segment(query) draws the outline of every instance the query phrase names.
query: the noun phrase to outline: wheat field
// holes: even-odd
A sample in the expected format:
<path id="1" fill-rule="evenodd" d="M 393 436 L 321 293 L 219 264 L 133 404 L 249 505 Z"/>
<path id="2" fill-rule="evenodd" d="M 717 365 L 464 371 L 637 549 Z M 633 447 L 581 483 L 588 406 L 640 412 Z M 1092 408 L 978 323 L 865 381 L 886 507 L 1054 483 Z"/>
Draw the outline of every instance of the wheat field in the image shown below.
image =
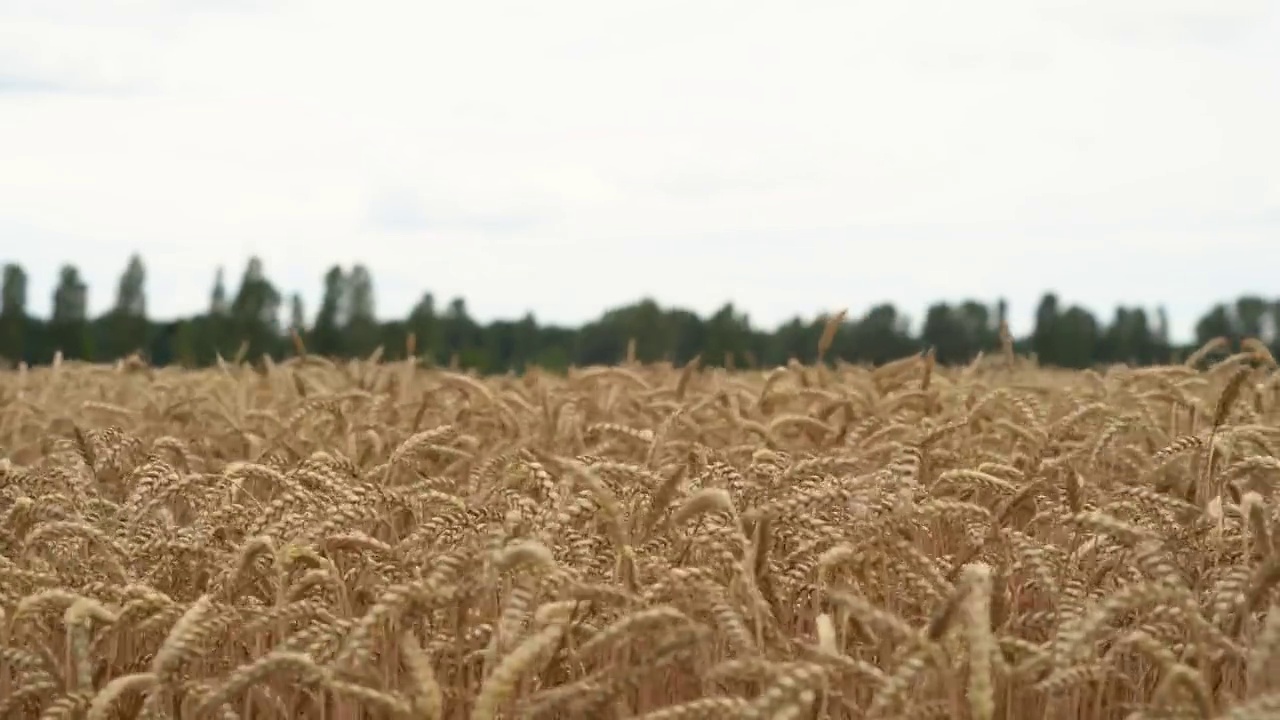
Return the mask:
<path id="1" fill-rule="evenodd" d="M 648 718 L 1266 718 L 1280 716 L 1280 613 L 1271 613 L 1280 577 L 1275 481 L 1280 478 L 1280 372 L 1257 346 L 1209 363 L 1200 352 L 1180 366 L 1076 372 L 1042 369 L 1012 354 L 946 370 L 924 355 L 877 368 L 792 365 L 763 372 L 634 365 L 486 378 L 371 359 L 337 363 L 313 356 L 197 370 L 64 363 L 0 375 L 0 718 Z"/>

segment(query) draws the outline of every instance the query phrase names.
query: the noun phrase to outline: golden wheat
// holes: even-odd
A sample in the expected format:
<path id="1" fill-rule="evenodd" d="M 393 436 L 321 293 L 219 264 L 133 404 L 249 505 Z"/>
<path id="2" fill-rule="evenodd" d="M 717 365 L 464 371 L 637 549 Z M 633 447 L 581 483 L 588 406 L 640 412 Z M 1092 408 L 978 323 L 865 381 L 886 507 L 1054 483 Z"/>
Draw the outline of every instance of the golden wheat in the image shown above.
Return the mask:
<path id="1" fill-rule="evenodd" d="M 1003 342 L 1001 358 L 945 369 L 929 353 L 878 367 L 790 365 L 761 373 L 641 364 L 489 378 L 370 359 L 340 363 L 312 355 L 295 339 L 299 358 L 253 366 L 240 353 L 207 372 L 149 368 L 136 357 L 113 368 L 67 362 L 0 375 L 0 717 L 91 718 L 652 718 L 1054 718 L 1273 717 L 1280 705 L 1280 613 L 1274 613 L 1280 581 L 1280 370 L 1255 342 L 1212 363 L 1216 342 L 1176 366 L 1075 372 L 1040 369 Z"/>

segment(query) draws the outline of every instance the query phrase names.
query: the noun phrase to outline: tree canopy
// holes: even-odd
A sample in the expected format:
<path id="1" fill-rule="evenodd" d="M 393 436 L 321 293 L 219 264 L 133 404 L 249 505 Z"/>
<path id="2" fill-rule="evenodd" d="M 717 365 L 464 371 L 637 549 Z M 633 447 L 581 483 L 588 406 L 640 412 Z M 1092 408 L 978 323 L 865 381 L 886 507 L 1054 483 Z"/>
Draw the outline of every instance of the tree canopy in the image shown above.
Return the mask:
<path id="1" fill-rule="evenodd" d="M 604 311 L 599 318 L 575 329 L 539 324 L 533 316 L 482 323 L 471 317 L 464 298 L 452 298 L 440 308 L 433 293 L 426 292 L 404 320 L 377 319 L 373 274 L 363 265 L 331 267 L 321 279 L 323 293 L 313 318 L 308 318 L 299 293 L 284 294 L 270 279 L 261 258 L 249 258 L 234 293 L 228 292 L 222 267 L 215 271 L 208 310 L 202 314 L 162 323 L 149 318 L 144 261 L 134 254 L 123 268 L 111 309 L 98 319 L 87 316 L 88 288 L 74 264 L 60 268 L 49 319 L 38 319 L 28 313 L 28 276 L 21 266 L 9 262 L 0 273 L 0 360 L 47 364 L 58 351 L 67 359 L 110 362 L 138 352 L 154 364 L 210 365 L 221 357 L 269 355 L 278 359 L 296 352 L 295 337 L 311 352 L 335 358 L 365 356 L 381 346 L 387 359 L 403 358 L 410 351 L 425 362 L 493 372 L 518 371 L 533 365 L 554 370 L 574 365 L 613 364 L 630 357 L 643 362 L 664 360 L 682 364 L 698 356 L 704 364 L 737 367 L 776 365 L 793 359 L 813 363 L 825 320 L 796 318 L 772 330 L 758 328 L 731 302 L 705 318 L 687 310 L 663 307 L 651 298 Z M 926 310 L 918 335 L 912 332 L 910 319 L 888 302 L 844 319 L 824 359 L 881 364 L 931 348 L 941 364 L 961 364 L 999 349 L 1009 306 L 1001 297 L 934 303 Z M 1019 352 L 1033 352 L 1042 364 L 1078 368 L 1117 363 L 1143 365 L 1174 360 L 1189 349 L 1171 345 L 1164 308 L 1117 307 L 1109 321 L 1101 321 L 1082 306 L 1065 304 L 1054 292 L 1046 292 L 1037 307 L 1034 331 L 1014 343 Z M 1280 325 L 1280 301 L 1248 295 L 1210 307 L 1196 323 L 1196 345 L 1221 335 L 1234 346 L 1248 336 L 1275 346 Z"/>

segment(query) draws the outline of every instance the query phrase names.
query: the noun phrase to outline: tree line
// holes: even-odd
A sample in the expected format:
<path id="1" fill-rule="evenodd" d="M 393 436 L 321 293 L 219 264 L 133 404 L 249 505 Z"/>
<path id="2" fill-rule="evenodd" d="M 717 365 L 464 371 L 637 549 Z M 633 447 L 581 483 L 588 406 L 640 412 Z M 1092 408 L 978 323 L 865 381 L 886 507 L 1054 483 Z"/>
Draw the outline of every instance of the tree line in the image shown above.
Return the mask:
<path id="1" fill-rule="evenodd" d="M 632 360 L 644 362 L 667 360 L 681 365 L 698 355 L 704 364 L 737 367 L 772 366 L 790 361 L 814 362 L 826 320 L 796 318 L 771 331 L 752 327 L 747 316 L 728 303 L 706 319 L 686 310 L 661 307 L 651 299 L 604 312 L 601 317 L 576 329 L 539 324 L 531 314 L 519 319 L 480 323 L 471 317 L 461 297 L 440 308 L 427 291 L 405 319 L 386 321 L 375 318 L 374 281 L 366 266 L 333 267 L 324 275 L 321 305 L 309 316 L 298 293 L 286 298 L 270 280 L 260 259 L 250 258 L 234 290 L 229 290 L 222 269 L 216 271 L 207 312 L 167 323 L 149 319 L 144 260 L 134 254 L 120 277 L 111 309 L 97 318 L 88 316 L 88 288 L 74 265 L 62 266 L 53 295 L 52 314 L 44 320 L 27 312 L 27 273 L 15 263 L 4 265 L 0 287 L 0 358 L 6 363 L 49 364 L 58 352 L 67 360 L 110 362 L 137 353 L 154 365 L 208 366 L 220 357 L 282 358 L 304 349 L 330 357 L 368 356 L 381 346 L 386 359 L 403 359 L 410 352 L 426 363 L 494 372 L 519 371 L 534 365 L 551 370 Z M 927 309 L 920 332 L 912 333 L 910 320 L 890 303 L 876 305 L 859 317 L 844 317 L 825 357 L 853 362 L 880 364 L 932 348 L 939 363 L 960 364 L 1000 348 L 1008 304 L 996 301 L 937 302 Z M 1063 304 L 1054 293 L 1046 293 L 1039 303 L 1033 333 L 1013 340 L 1016 351 L 1035 354 L 1042 364 L 1078 369 L 1114 363 L 1141 365 L 1174 361 L 1189 351 L 1169 342 L 1167 316 L 1162 308 L 1119 307 L 1105 323 L 1080 306 Z M 1223 336 L 1235 346 L 1244 337 L 1261 338 L 1275 347 L 1280 301 L 1248 296 L 1212 306 L 1196 323 L 1196 345 Z"/>

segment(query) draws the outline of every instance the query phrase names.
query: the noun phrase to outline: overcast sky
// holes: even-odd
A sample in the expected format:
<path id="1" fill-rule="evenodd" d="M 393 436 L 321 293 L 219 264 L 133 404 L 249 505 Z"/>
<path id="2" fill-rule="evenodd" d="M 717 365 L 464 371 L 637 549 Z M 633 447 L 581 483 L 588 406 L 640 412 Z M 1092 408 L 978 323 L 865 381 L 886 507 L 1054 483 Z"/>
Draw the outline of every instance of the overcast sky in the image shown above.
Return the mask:
<path id="1" fill-rule="evenodd" d="M 88 279 L 93 312 L 108 308 L 129 252 L 144 255 L 151 314 L 165 318 L 205 310 L 215 267 L 225 265 L 233 289 L 249 255 L 259 255 L 282 292 L 300 291 L 313 312 L 327 266 L 362 261 L 374 272 L 380 317 L 403 316 L 426 289 L 442 303 L 460 294 L 477 318 L 516 317 L 531 309 L 540 320 L 575 324 L 645 295 L 707 314 L 730 299 L 761 326 L 844 306 L 858 316 L 875 302 L 892 301 L 918 319 L 932 300 L 1009 298 L 1015 331 L 1027 331 L 1038 296 L 1049 288 L 1109 319 L 1117 303 L 1167 306 L 1179 337 L 1211 303 L 1252 291 L 1280 298 L 1280 12 L 1270 0 L 906 0 L 883 3 L 859 0 L 448 0 L 0 0 L 0 261 L 19 261 L 31 274 L 30 309 L 44 315 L 59 265 L 72 260 Z"/>

